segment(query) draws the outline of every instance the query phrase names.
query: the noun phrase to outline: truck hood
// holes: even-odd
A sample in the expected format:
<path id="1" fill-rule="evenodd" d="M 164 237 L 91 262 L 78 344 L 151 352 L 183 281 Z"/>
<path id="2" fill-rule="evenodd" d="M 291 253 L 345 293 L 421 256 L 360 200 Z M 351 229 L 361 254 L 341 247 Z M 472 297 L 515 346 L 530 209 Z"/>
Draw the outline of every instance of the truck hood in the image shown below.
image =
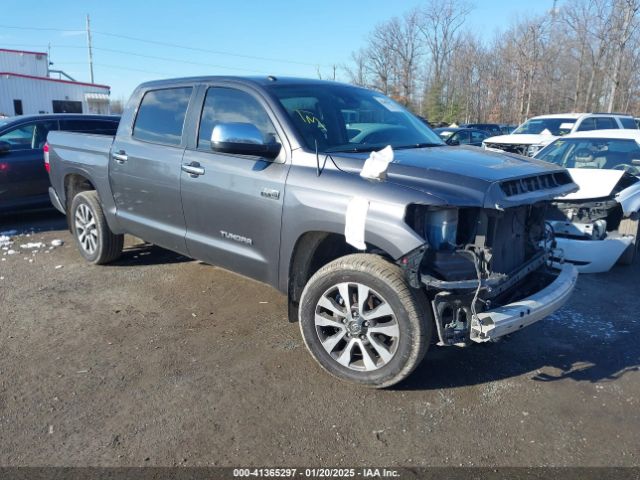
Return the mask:
<path id="1" fill-rule="evenodd" d="M 612 194 L 615 187 L 619 183 L 625 172 L 622 170 L 612 170 L 585 168 L 570 168 L 569 171 L 574 181 L 580 189 L 563 197 L 563 200 L 584 200 L 608 197 Z"/>
<path id="2" fill-rule="evenodd" d="M 473 147 L 456 147 L 445 146 L 400 150 L 394 151 L 394 161 L 388 165 L 385 181 L 409 187 L 445 199 L 450 205 L 469 206 L 480 206 L 488 208 L 502 208 L 551 199 L 577 189 L 564 168 L 542 161 L 511 154 L 489 152 Z M 555 173 L 561 184 L 527 190 L 509 194 L 505 192 L 504 183 L 531 177 L 549 176 Z M 369 156 L 365 154 L 342 154 L 334 159 L 338 168 L 353 173 L 359 174 L 364 161 Z"/>
<path id="3" fill-rule="evenodd" d="M 486 144 L 490 143 L 508 145 L 545 145 L 558 138 L 550 134 L 512 134 L 510 135 L 505 135 L 490 137 L 484 140 L 485 145 Z"/>

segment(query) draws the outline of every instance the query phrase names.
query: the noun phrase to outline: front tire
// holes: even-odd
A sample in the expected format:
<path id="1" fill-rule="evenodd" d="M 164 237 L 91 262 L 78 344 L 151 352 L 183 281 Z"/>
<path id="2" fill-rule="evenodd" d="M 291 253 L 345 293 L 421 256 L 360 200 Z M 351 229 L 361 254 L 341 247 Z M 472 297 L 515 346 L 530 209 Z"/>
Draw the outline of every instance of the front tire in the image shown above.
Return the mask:
<path id="1" fill-rule="evenodd" d="M 421 362 L 430 343 L 433 324 L 425 295 L 420 291 L 409 287 L 400 268 L 379 256 L 370 254 L 356 254 L 342 257 L 326 265 L 313 275 L 305 287 L 301 297 L 299 312 L 300 327 L 304 341 L 313 358 L 330 374 L 340 379 L 362 385 L 380 388 L 391 386 L 406 378 Z"/>
<path id="2" fill-rule="evenodd" d="M 104 264 L 114 261 L 121 255 L 124 241 L 124 235 L 116 235 L 110 229 L 107 223 L 96 191 L 85 191 L 77 194 L 73 199 L 70 210 L 70 221 L 75 241 L 82 256 L 89 262 L 93 264 Z"/>

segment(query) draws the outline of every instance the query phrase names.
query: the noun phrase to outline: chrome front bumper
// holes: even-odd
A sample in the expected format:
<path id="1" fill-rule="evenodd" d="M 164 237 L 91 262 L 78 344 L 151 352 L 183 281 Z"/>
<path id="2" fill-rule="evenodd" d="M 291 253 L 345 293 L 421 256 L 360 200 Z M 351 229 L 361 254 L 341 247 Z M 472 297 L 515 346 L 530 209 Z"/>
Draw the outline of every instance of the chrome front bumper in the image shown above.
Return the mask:
<path id="1" fill-rule="evenodd" d="M 578 271 L 572 264 L 566 264 L 561 267 L 560 274 L 553 282 L 540 291 L 522 300 L 488 311 L 477 314 L 477 318 L 472 319 L 471 326 L 470 339 L 475 342 L 480 343 L 492 340 L 511 333 L 545 318 L 560 308 L 570 298 L 577 281 Z"/>

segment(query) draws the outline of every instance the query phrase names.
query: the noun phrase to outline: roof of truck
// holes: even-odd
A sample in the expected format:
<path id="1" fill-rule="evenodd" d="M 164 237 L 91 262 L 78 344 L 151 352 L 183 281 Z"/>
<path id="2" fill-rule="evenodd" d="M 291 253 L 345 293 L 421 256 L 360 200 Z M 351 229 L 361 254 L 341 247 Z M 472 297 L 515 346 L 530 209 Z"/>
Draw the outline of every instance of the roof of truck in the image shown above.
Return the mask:
<path id="1" fill-rule="evenodd" d="M 325 80 L 296 77 L 283 77 L 270 75 L 268 76 L 207 76 L 187 77 L 148 81 L 139 86 L 145 88 L 149 87 L 166 86 L 177 84 L 219 82 L 223 81 L 228 82 L 234 82 L 264 86 L 265 85 L 279 84 L 288 85 L 298 85 L 302 84 L 313 85 L 323 84 L 348 85 L 344 83 Z"/>

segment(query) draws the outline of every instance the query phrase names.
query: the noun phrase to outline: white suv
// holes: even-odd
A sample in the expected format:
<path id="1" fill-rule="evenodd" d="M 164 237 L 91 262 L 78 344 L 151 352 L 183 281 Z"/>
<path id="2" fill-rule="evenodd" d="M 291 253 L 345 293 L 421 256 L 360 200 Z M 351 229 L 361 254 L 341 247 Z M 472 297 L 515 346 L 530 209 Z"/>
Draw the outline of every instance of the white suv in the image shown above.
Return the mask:
<path id="1" fill-rule="evenodd" d="M 532 156 L 557 138 L 574 132 L 609 129 L 639 129 L 631 115 L 596 113 L 567 113 L 563 114 L 544 115 L 531 118 L 517 128 L 512 134 L 491 137 L 483 140 L 483 148 L 495 151 L 504 151 L 523 155 Z"/>

